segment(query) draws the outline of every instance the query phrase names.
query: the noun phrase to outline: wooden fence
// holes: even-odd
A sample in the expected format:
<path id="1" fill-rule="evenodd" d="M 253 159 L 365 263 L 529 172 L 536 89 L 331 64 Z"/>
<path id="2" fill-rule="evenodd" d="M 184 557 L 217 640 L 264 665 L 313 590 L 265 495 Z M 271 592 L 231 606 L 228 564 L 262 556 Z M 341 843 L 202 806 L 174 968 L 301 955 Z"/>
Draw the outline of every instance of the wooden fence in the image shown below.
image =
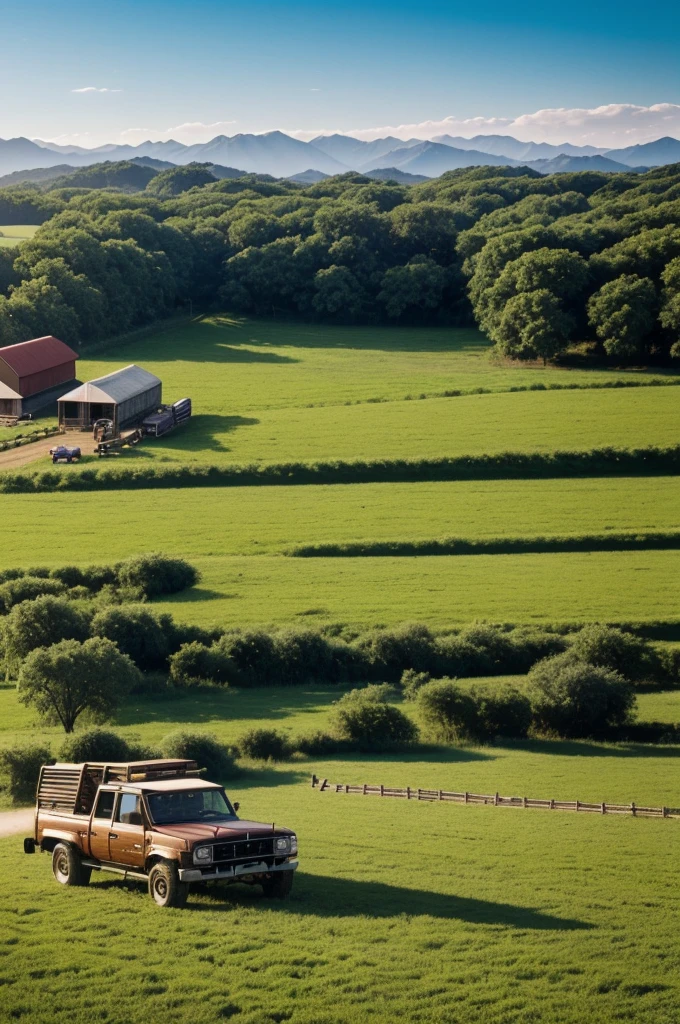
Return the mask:
<path id="1" fill-rule="evenodd" d="M 642 806 L 633 802 L 629 804 L 595 803 L 589 802 L 502 796 L 498 793 L 490 795 L 408 787 L 404 788 L 364 784 L 336 784 L 312 775 L 311 786 L 321 792 L 397 798 L 433 802 L 450 802 L 468 805 L 487 805 L 528 809 L 537 809 L 622 815 L 631 815 L 635 817 L 680 818 L 680 808 Z"/>

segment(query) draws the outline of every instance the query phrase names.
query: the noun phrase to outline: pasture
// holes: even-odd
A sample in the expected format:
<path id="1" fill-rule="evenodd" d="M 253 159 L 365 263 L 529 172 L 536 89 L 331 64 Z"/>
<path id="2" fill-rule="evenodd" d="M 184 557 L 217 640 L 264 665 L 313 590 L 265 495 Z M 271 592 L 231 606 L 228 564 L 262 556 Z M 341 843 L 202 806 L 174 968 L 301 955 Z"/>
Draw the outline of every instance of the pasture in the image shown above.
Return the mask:
<path id="1" fill-rule="evenodd" d="M 26 240 L 32 238 L 38 229 L 38 225 L 0 225 L 0 247 L 15 247 L 21 242 Z"/>
<path id="2" fill-rule="evenodd" d="M 140 884 L 96 875 L 90 888 L 66 890 L 53 882 L 47 856 L 24 857 L 19 837 L 0 842 L 3 859 L 14 866 L 0 881 L 2 1003 L 7 1019 L 23 1018 L 39 1024 L 88 1024 L 96 1016 L 114 1024 L 157 1024 L 166 1019 L 203 1024 L 227 1018 L 246 1024 L 285 1020 L 297 1024 L 387 1024 L 399 1018 L 424 1024 L 500 1024 L 530 1020 L 546 1024 L 581 1024 L 585 998 L 590 1022 L 606 1024 L 615 1019 L 674 1024 L 680 1004 L 678 910 L 677 822 L 426 804 L 321 794 L 308 788 L 311 770 L 343 780 L 495 790 L 497 784 L 513 791 L 612 799 L 659 798 L 673 789 L 668 780 L 678 750 L 636 752 L 590 744 L 546 744 L 527 749 L 458 750 L 396 759 L 254 767 L 227 787 L 249 816 L 292 825 L 299 835 L 301 864 L 290 901 L 266 903 L 256 889 L 198 890 L 183 910 L 159 911 Z"/>

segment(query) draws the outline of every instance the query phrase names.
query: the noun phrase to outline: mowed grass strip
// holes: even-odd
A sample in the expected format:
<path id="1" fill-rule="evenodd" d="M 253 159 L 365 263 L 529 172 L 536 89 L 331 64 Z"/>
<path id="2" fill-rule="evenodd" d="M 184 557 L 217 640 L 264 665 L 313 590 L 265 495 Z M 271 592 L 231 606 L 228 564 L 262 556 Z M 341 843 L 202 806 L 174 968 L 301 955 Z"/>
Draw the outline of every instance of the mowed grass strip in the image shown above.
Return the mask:
<path id="1" fill-rule="evenodd" d="M 675 445 L 680 435 L 680 401 L 675 388 L 640 388 L 614 391 L 523 392 L 347 406 L 266 410 L 251 416 L 202 414 L 201 393 L 193 395 L 197 415 L 185 426 L 158 440 L 147 442 L 124 457 L 136 465 L 145 460 L 184 461 L 217 464 L 257 464 L 343 460 L 413 459 L 520 452 L 542 452 L 584 450 L 607 447 L 632 448 Z"/>
<path id="2" fill-rule="evenodd" d="M 481 386 L 495 390 L 540 383 L 583 384 L 646 380 L 663 373 L 614 369 L 564 369 L 551 367 L 495 364 L 490 358 L 491 345 L 483 334 L 475 329 L 338 326 L 298 323 L 288 320 L 235 317 L 226 315 L 200 318 L 187 325 L 175 326 L 134 340 L 134 345 L 112 344 L 103 354 L 80 359 L 79 374 L 84 381 L 100 376 L 134 360 L 163 379 L 166 401 L 192 395 L 197 412 L 223 418 L 269 409 L 325 403 L 333 405 L 375 399 L 392 400 L 452 390 L 469 390 Z"/>
<path id="3" fill-rule="evenodd" d="M 256 558 L 245 556 L 195 558 L 203 577 L 199 587 L 157 605 L 190 622 L 220 624 L 344 621 L 361 625 L 390 624 L 406 621 L 421 621 L 437 627 L 483 619 L 502 622 L 645 621 L 677 619 L 680 602 L 680 551 L 631 551 L 503 555 L 336 558 L 293 559 L 267 555 Z"/>
<path id="4" fill-rule="evenodd" d="M 0 225 L 0 247 L 16 247 L 20 242 L 33 237 L 35 233 L 38 229 L 38 225 Z"/>
<path id="5" fill-rule="evenodd" d="M 588 1021 L 603 1024 L 616 1019 L 673 1024 L 680 1010 L 678 903 L 677 822 L 478 808 L 319 794 L 309 788 L 306 767 L 287 766 L 248 775 L 228 788 L 249 817 L 294 826 L 299 836 L 301 863 L 290 902 L 265 902 L 257 889 L 210 889 L 192 894 L 185 910 L 164 912 L 155 907 L 142 885 L 95 873 L 90 888 L 65 890 L 52 879 L 48 856 L 23 856 L 20 836 L 0 842 L 0 855 L 12 868 L 0 877 L 2 1000 L 7 1019 L 23 1017 L 39 1024 L 86 1024 L 95 1007 L 111 1021 L 139 1024 L 171 1019 L 181 1024 L 211 1024 L 224 1018 L 250 1024 L 286 1019 L 295 1024 L 390 1024 L 395 1020 L 496 1024 L 531 1019 L 550 1024 L 581 1024 L 586 1002 Z M 356 762 L 333 764 L 333 775 L 351 780 L 440 785 L 475 777 L 464 769 L 485 760 L 473 751 L 454 764 Z M 561 761 L 599 776 L 603 790 L 610 762 L 599 749 Z M 498 762 L 491 761 L 501 792 L 511 784 Z"/>
<path id="6" fill-rule="evenodd" d="M 181 490 L 122 491 L 116 494 L 72 493 L 0 495 L 0 562 L 5 565 L 84 563 L 121 558 L 161 546 L 165 553 L 185 556 L 278 553 L 306 544 L 424 540 L 449 536 L 476 539 L 619 533 L 646 533 L 680 530 L 680 477 L 519 480 L 393 484 L 369 484 L 297 487 L 188 488 Z M 102 511 L 114 504 L 121 529 L 106 529 L 102 548 Z M 53 543 L 53 531 L 57 523 L 68 523 L 68 529 L 60 530 L 58 551 Z"/>

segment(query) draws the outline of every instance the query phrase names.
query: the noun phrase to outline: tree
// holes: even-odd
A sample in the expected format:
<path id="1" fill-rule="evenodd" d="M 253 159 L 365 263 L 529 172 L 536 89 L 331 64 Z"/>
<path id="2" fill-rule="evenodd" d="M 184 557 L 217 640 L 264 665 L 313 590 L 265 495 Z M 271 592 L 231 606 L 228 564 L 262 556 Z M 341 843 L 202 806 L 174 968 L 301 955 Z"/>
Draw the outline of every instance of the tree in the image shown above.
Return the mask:
<path id="1" fill-rule="evenodd" d="M 128 656 L 143 671 L 165 668 L 170 650 L 165 630 L 156 615 L 144 607 L 126 606 L 111 606 L 98 611 L 92 622 L 91 633 L 95 636 L 105 637 L 114 642 L 120 651 Z"/>
<path id="2" fill-rule="evenodd" d="M 659 671 L 659 662 L 654 648 L 646 641 L 630 633 L 626 633 L 618 629 L 598 624 L 587 625 L 573 636 L 568 652 L 571 658 L 614 671 L 630 680 L 644 680 L 650 678 Z"/>
<path id="3" fill-rule="evenodd" d="M 447 283 L 447 272 L 433 260 L 425 256 L 419 255 L 412 258 L 405 266 L 391 268 L 382 276 L 381 289 L 377 297 L 379 303 L 383 305 L 388 316 L 393 319 L 399 318 L 405 312 L 409 310 L 421 313 L 425 311 L 438 309 L 441 305 L 443 292 Z"/>
<path id="4" fill-rule="evenodd" d="M 68 599 L 49 595 L 44 595 L 32 600 L 24 601 L 14 606 L 6 617 L 4 625 L 4 640 L 6 657 L 9 666 L 15 667 L 35 649 L 49 647 L 63 640 L 72 640 L 85 641 L 89 636 L 89 616 Z"/>
<path id="5" fill-rule="evenodd" d="M 634 275 L 623 275 L 605 284 L 588 301 L 588 320 L 601 340 L 608 355 L 625 358 L 633 357 L 641 351 L 648 336 L 654 327 L 657 307 L 656 291 L 652 280 Z"/>
<path id="6" fill-rule="evenodd" d="M 426 684 L 418 690 L 416 702 L 422 717 L 434 738 L 449 743 L 467 739 L 474 735 L 477 716 L 475 703 L 470 693 L 466 692 L 453 679 L 439 679 Z"/>
<path id="7" fill-rule="evenodd" d="M 322 269 L 317 272 L 314 279 L 316 292 L 313 302 L 314 309 L 319 313 L 334 316 L 340 315 L 340 319 L 351 319 L 360 311 L 363 300 L 363 290 L 359 282 L 349 269 L 343 266 L 332 265 L 327 269 Z"/>
<path id="8" fill-rule="evenodd" d="M 667 264 L 661 276 L 664 287 L 662 295 L 662 307 L 659 319 L 663 327 L 670 332 L 672 340 L 671 347 L 671 355 L 675 358 L 680 358 L 680 258 L 676 258 Z"/>
<path id="9" fill-rule="evenodd" d="M 493 332 L 497 350 L 506 357 L 521 360 L 543 359 L 544 364 L 566 348 L 574 324 L 573 318 L 565 313 L 558 298 L 546 288 L 534 291 L 523 292 L 512 297 L 505 306 L 498 325 Z"/>
<path id="10" fill-rule="evenodd" d="M 121 653 L 113 642 L 104 638 L 93 638 L 80 643 L 76 640 L 65 640 L 48 648 L 38 648 L 28 655 L 19 673 L 18 692 L 20 702 L 34 707 L 49 722 L 60 722 L 67 734 L 73 732 L 76 721 L 85 712 L 96 721 L 104 721 L 114 713 L 123 699 L 140 679 L 140 674 L 128 656 Z"/>
<path id="11" fill-rule="evenodd" d="M 618 673 L 583 661 L 574 661 L 567 652 L 537 663 L 530 672 L 528 694 L 531 704 L 535 727 L 544 732 L 551 732 L 565 738 L 588 738 L 606 735 L 608 730 L 625 725 L 632 719 L 635 697 L 631 684 Z"/>

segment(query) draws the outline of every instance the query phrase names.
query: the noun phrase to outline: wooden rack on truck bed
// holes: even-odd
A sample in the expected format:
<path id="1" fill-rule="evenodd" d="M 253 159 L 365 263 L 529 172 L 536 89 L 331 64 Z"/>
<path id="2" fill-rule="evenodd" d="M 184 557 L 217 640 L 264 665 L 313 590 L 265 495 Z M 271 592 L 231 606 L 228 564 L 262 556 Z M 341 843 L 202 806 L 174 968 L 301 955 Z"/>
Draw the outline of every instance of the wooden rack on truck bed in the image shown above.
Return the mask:
<path id="1" fill-rule="evenodd" d="M 63 764 L 42 766 L 40 774 L 37 795 L 38 808 L 64 811 L 68 813 L 85 813 L 77 809 L 84 802 L 89 803 L 99 785 L 110 783 L 122 783 L 190 778 L 199 776 L 201 772 L 196 761 L 181 759 L 171 760 L 163 760 L 117 763 L 91 762 L 80 764 Z"/>

